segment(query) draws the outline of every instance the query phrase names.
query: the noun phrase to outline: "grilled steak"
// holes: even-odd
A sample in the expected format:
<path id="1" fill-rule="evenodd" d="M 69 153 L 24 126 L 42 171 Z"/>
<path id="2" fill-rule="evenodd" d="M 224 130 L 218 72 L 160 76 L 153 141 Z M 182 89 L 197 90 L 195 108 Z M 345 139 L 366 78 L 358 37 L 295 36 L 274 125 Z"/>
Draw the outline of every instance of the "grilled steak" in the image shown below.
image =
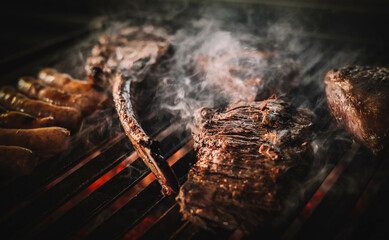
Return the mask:
<path id="1" fill-rule="evenodd" d="M 184 218 L 193 222 L 207 229 L 218 227 L 233 229 L 239 228 L 247 233 L 257 226 L 269 223 L 273 215 L 282 208 L 281 198 L 286 194 L 288 187 L 288 180 L 302 176 L 312 160 L 310 143 L 310 128 L 312 124 L 313 116 L 308 110 L 297 109 L 289 103 L 278 99 L 269 99 L 264 101 L 252 102 L 236 102 L 229 106 L 225 111 L 221 112 L 208 108 L 203 108 L 195 113 L 195 127 L 193 131 L 194 143 L 198 161 L 189 172 L 187 182 L 181 187 L 177 200 Z"/>
<path id="2" fill-rule="evenodd" d="M 137 102 L 133 93 L 137 86 L 146 84 L 145 78 L 158 63 L 162 56 L 166 55 L 169 44 L 167 39 L 157 34 L 158 30 L 151 28 L 128 28 L 111 37 L 104 36 L 100 38 L 100 42 L 92 49 L 92 56 L 88 59 L 86 68 L 87 74 L 89 79 L 100 86 L 105 87 L 113 85 L 112 91 L 116 109 L 118 113 L 121 123 L 126 133 L 138 154 L 154 174 L 162 186 L 164 193 L 169 194 L 173 192 L 178 192 L 179 187 L 177 178 L 161 154 L 157 142 L 150 138 L 144 131 L 138 121 L 137 113 L 134 102 Z M 142 93 L 137 92 L 137 96 L 142 96 Z M 151 89 L 147 87 L 142 86 L 143 89 Z"/>
<path id="3" fill-rule="evenodd" d="M 359 141 L 376 153 L 380 152 L 386 146 L 388 146 L 389 136 L 389 68 L 380 67 L 358 66 L 345 66 L 328 72 L 325 78 L 327 100 L 332 114 L 339 124 L 354 136 Z"/>

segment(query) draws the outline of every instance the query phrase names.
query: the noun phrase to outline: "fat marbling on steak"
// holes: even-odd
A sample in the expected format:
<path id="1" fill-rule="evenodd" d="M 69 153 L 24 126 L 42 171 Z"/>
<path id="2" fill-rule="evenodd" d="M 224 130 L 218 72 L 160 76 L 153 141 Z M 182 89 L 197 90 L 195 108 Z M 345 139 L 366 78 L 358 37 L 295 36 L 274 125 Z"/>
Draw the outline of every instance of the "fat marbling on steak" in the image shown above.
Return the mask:
<path id="1" fill-rule="evenodd" d="M 332 114 L 339 124 L 349 132 L 359 141 L 376 153 L 380 152 L 388 145 L 389 139 L 389 68 L 381 67 L 357 66 L 346 66 L 339 69 L 332 70 L 328 72 L 325 78 L 327 100 Z"/>
<path id="2" fill-rule="evenodd" d="M 218 227 L 230 229 L 240 229 L 247 233 L 269 221 L 282 207 L 282 197 L 287 192 L 289 180 L 303 176 L 312 159 L 312 150 L 310 146 L 310 138 L 313 115 L 310 111 L 303 109 L 298 109 L 289 103 L 279 99 L 268 99 L 263 101 L 251 102 L 235 102 L 225 110 L 221 112 L 208 108 L 202 108 L 195 113 L 195 127 L 193 131 L 194 143 L 198 161 L 192 168 L 189 173 L 187 182 L 182 185 L 177 199 L 183 217 L 207 229 Z"/>

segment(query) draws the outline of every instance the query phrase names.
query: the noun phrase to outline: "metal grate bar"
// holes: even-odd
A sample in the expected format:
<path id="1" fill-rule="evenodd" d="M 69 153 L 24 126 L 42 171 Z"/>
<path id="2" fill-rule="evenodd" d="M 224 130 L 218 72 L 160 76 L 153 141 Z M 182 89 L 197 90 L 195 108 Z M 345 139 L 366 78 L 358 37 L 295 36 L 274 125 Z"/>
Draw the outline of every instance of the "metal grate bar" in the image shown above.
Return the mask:
<path id="1" fill-rule="evenodd" d="M 351 209 L 361 192 L 360 188 L 364 188 L 374 172 L 377 166 L 377 162 L 373 160 L 369 152 L 362 151 L 358 151 L 351 160 L 351 162 L 342 162 L 341 171 L 336 182 L 325 192 L 323 192 L 321 198 L 317 197 L 319 201 L 311 211 L 307 212 L 303 219 L 304 224 L 298 234 L 296 234 L 296 238 L 306 238 L 314 235 L 315 234 L 319 234 L 325 238 L 331 238 L 334 231 L 343 222 L 344 218 Z M 320 224 L 323 220 L 321 219 L 326 219 L 326 225 Z M 364 169 L 364 173 L 362 174 L 359 169 Z M 356 174 L 359 178 L 354 178 Z M 349 194 L 339 194 L 346 192 Z M 350 182 L 350 180 L 355 181 L 357 182 Z"/>
<path id="2" fill-rule="evenodd" d="M 35 170 L 30 176 L 18 179 L 15 182 L 11 183 L 0 190 L 0 194 L 8 198 L 0 198 L 0 212 L 2 216 L 2 219 L 21 207 L 45 190 L 45 185 L 52 181 L 67 170 L 80 161 L 90 155 L 109 140 L 113 131 L 101 125 L 91 127 L 89 138 L 94 140 L 92 141 L 87 141 L 80 139 L 72 144 L 75 146 L 70 153 L 66 153 L 58 158 L 49 159 Z M 103 122 L 107 125 L 107 121 L 112 125 L 118 124 L 117 118 L 116 120 L 107 119 L 109 120 Z M 99 131 L 95 131 L 98 127 Z"/>
<path id="3" fill-rule="evenodd" d="M 359 198 L 356 202 L 351 212 L 347 215 L 347 220 L 342 223 L 340 227 L 340 231 L 336 235 L 335 239 L 350 239 L 358 237 L 364 238 L 363 236 L 365 230 L 361 231 L 358 227 L 363 226 L 366 222 L 371 221 L 372 215 L 375 220 L 375 215 L 370 213 L 380 209 L 377 211 L 382 211 L 381 214 L 386 215 L 385 211 L 380 204 L 386 205 L 387 201 L 381 195 L 387 193 L 387 186 L 389 178 L 387 174 L 389 170 L 389 162 L 386 156 L 380 156 L 379 159 L 380 163 L 377 168 L 372 178 L 367 185 L 363 192 Z M 377 228 L 380 228 L 377 222 Z M 358 232 L 362 232 L 362 234 L 358 234 Z"/>
<path id="4" fill-rule="evenodd" d="M 97 179 L 103 174 L 119 163 L 126 155 L 130 149 L 133 149 L 125 138 L 116 143 L 104 152 L 96 157 L 93 161 L 87 163 L 75 172 L 54 187 L 50 189 L 37 199 L 30 202 L 22 209 L 5 220 L 1 227 L 5 233 L 10 235 L 14 234 L 19 235 L 23 233 L 23 229 L 29 229 L 35 222 L 44 217 L 54 210 L 79 191 Z M 153 124 L 164 125 L 159 127 L 162 129 L 170 123 L 160 124 L 154 120 Z"/>
<path id="5" fill-rule="evenodd" d="M 167 235 L 161 235 L 162 232 L 170 232 L 168 233 L 174 232 L 177 228 L 177 226 L 181 226 L 183 223 L 182 218 L 180 213 L 179 215 L 179 206 L 176 202 L 171 208 L 166 211 L 164 215 L 162 215 L 144 234 L 138 239 L 146 239 L 144 240 L 151 239 L 167 239 L 171 236 Z M 128 235 L 131 236 L 131 234 Z"/>
<path id="6" fill-rule="evenodd" d="M 150 172 L 141 159 L 139 159 L 137 154 L 134 152 L 119 164 L 94 182 L 85 189 L 54 212 L 48 218 L 46 222 L 37 227 L 38 231 L 42 231 L 38 228 L 46 228 L 43 234 L 40 238 L 54 237 L 59 233 L 63 233 L 60 235 L 65 235 L 79 228 L 90 219 L 104 209 L 107 205 L 115 200 L 127 190 L 133 187 L 139 181 Z M 185 130 L 177 123 L 171 125 L 166 129 L 157 135 L 155 139 L 162 140 L 163 137 L 162 145 L 165 143 L 166 147 L 179 146 L 179 144 L 174 140 L 174 136 L 181 135 Z M 46 225 L 53 222 L 63 214 L 66 214 L 62 217 L 51 226 Z"/>
<path id="7" fill-rule="evenodd" d="M 200 231 L 200 227 L 191 223 L 188 221 L 186 221 L 186 222 L 173 232 L 169 239 L 172 240 L 184 240 L 191 239 Z"/>
<path id="8" fill-rule="evenodd" d="M 120 199 L 119 199 L 109 208 L 88 224 L 86 229 L 83 229 L 77 234 L 76 239 L 85 238 L 91 230 L 95 230 L 88 236 L 89 239 L 93 239 L 97 237 L 119 238 L 140 221 L 141 221 L 146 214 L 164 197 L 160 191 L 161 188 L 158 183 L 154 180 L 154 176 L 151 174 L 147 176 Z M 179 178 L 186 175 L 187 171 L 180 171 L 180 169 L 185 169 L 189 170 L 189 164 L 195 161 L 192 151 L 192 141 L 190 141 L 168 159 L 169 165 L 174 164 L 173 169 Z"/>

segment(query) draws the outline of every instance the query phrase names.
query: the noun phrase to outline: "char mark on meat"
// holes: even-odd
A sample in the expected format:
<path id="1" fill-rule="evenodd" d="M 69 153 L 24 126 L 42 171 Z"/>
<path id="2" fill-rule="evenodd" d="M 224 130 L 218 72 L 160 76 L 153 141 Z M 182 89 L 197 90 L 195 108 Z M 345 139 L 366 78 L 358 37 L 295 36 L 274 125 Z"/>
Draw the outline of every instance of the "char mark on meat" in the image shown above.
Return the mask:
<path id="1" fill-rule="evenodd" d="M 177 199 L 183 217 L 207 229 L 218 227 L 230 229 L 241 229 L 247 233 L 259 226 L 270 222 L 276 213 L 282 209 L 282 198 L 287 193 L 289 181 L 303 177 L 312 160 L 312 150 L 310 146 L 311 128 L 314 115 L 310 111 L 303 109 L 297 109 L 289 103 L 279 99 L 269 99 L 264 101 L 250 102 L 238 102 L 231 104 L 224 112 L 208 108 L 202 108 L 195 113 L 195 127 L 193 131 L 194 143 L 198 161 L 192 168 L 189 173 L 187 182 L 181 188 Z"/>
<path id="2" fill-rule="evenodd" d="M 370 149 L 375 153 L 379 153 L 388 146 L 389 140 L 389 69 L 384 67 L 354 66 L 346 66 L 329 72 L 328 72 L 325 78 L 327 101 L 332 114 L 340 126 L 344 128 L 356 138 L 360 142 Z"/>

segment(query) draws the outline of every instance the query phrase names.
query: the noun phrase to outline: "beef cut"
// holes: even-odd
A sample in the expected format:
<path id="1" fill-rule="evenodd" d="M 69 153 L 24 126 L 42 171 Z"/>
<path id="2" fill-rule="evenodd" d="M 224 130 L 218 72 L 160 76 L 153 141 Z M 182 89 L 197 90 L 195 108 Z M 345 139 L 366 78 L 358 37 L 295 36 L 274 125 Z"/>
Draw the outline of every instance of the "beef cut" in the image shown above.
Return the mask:
<path id="1" fill-rule="evenodd" d="M 378 153 L 388 146 L 389 136 L 389 68 L 381 67 L 357 66 L 346 66 L 339 69 L 335 69 L 328 72 L 325 78 L 327 101 L 332 114 L 338 123 L 354 136 L 358 140 L 375 153 Z"/>
<path id="2" fill-rule="evenodd" d="M 114 74 L 120 72 L 121 74 L 128 73 L 136 73 L 136 75 L 147 74 L 150 69 L 150 67 L 156 64 L 161 56 L 165 55 L 170 45 L 166 35 L 162 29 L 151 27 L 153 26 L 147 26 L 143 27 L 132 27 L 126 28 L 111 36 L 103 35 L 99 38 L 99 42 L 92 48 L 92 54 L 87 60 L 85 67 L 87 78 L 104 89 L 112 87 L 114 79 L 113 78 Z"/>
<path id="3" fill-rule="evenodd" d="M 251 102 L 238 101 L 232 104 L 223 111 L 207 108 L 202 108 L 195 113 L 195 128 L 193 129 L 194 147 L 197 152 L 198 161 L 190 171 L 186 183 L 182 185 L 177 200 L 184 218 L 207 229 L 218 227 L 229 229 L 240 229 L 247 233 L 260 225 L 271 222 L 276 213 L 282 209 L 282 198 L 287 192 L 290 180 L 303 177 L 312 160 L 312 150 L 310 145 L 311 129 L 313 122 L 313 115 L 310 111 L 303 109 L 298 109 L 289 103 L 279 99 L 272 98 L 263 101 Z"/>
<path id="4" fill-rule="evenodd" d="M 86 70 L 89 80 L 104 88 L 108 88 L 112 87 L 112 92 L 115 105 L 121 123 L 127 135 L 134 147 L 136 151 L 153 173 L 161 185 L 162 189 L 165 194 L 170 194 L 174 192 L 178 192 L 179 186 L 178 181 L 173 171 L 162 156 L 157 141 L 155 141 L 146 134 L 139 121 L 138 109 L 142 108 L 139 104 L 149 103 L 150 98 L 146 97 L 152 93 L 152 87 L 146 84 L 154 84 L 150 81 L 145 81 L 148 75 L 153 72 L 163 56 L 167 54 L 167 51 L 170 45 L 168 39 L 164 37 L 161 30 L 150 27 L 136 27 L 132 28 L 127 28 L 111 36 L 102 36 L 97 44 L 92 50 L 92 55 L 87 61 Z"/>

